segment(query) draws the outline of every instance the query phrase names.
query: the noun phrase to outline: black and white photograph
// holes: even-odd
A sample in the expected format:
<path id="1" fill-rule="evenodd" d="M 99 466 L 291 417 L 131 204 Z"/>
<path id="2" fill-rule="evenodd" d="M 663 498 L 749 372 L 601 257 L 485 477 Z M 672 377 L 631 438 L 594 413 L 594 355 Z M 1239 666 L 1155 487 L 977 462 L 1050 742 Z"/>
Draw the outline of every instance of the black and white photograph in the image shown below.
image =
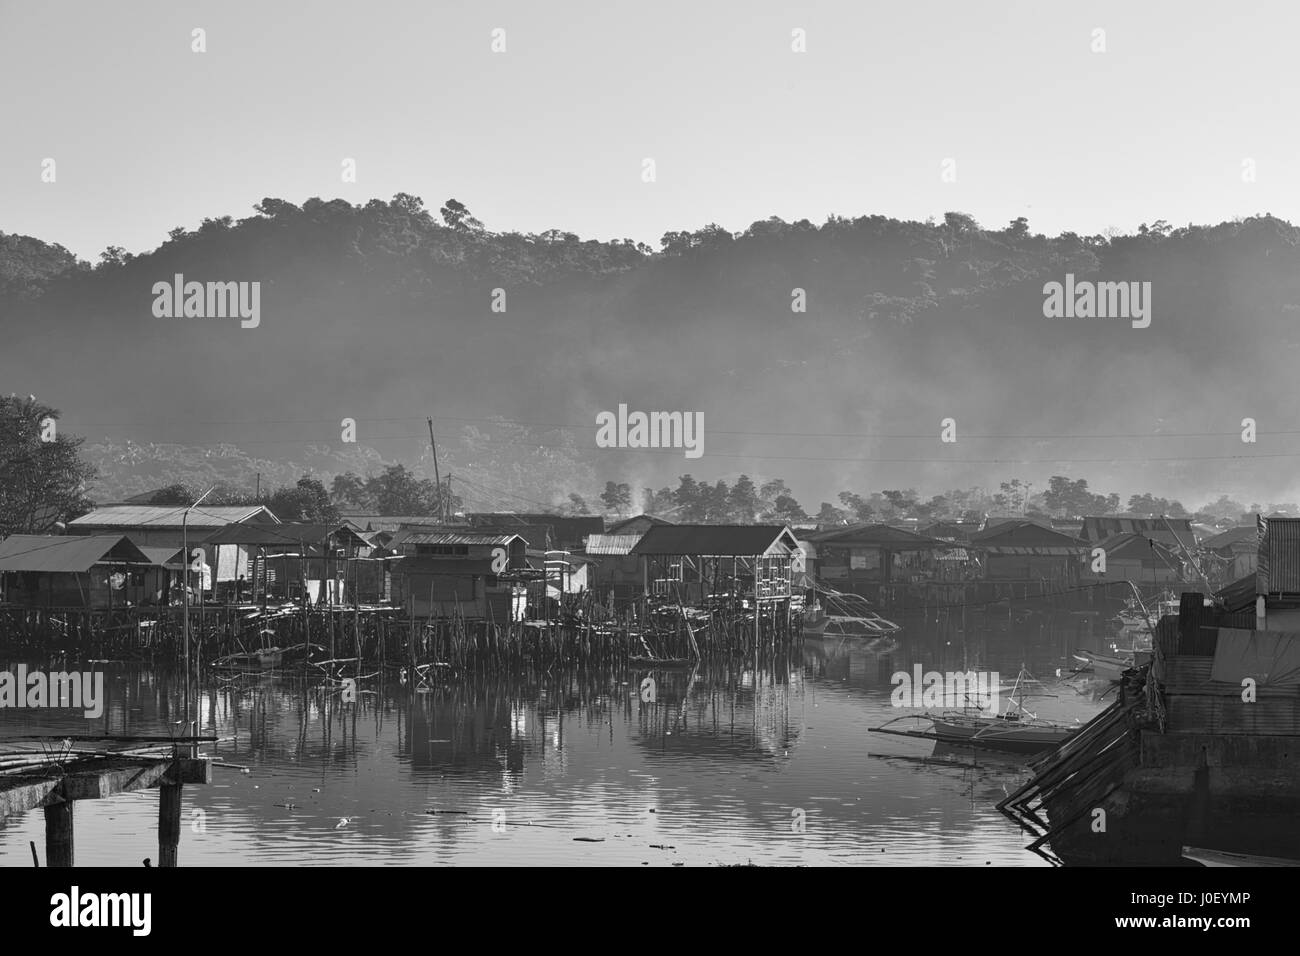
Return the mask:
<path id="1" fill-rule="evenodd" d="M 1252 881 L 1300 863 L 1300 142 L 1294 49 L 1300 11 L 1287 3 L 769 0 L 686 2 L 0 0 L 0 886 L 48 886 L 24 921 L 145 937 L 222 926 L 218 911 L 163 904 L 170 887 L 329 933 L 328 893 L 298 914 L 321 868 L 738 870 L 853 869 L 848 894 L 936 919 L 1044 896 L 1059 924 L 1119 935 L 1169 927 L 1223 941 L 1260 927 Z M 660 874 L 625 902 L 653 906 L 674 879 Z"/>

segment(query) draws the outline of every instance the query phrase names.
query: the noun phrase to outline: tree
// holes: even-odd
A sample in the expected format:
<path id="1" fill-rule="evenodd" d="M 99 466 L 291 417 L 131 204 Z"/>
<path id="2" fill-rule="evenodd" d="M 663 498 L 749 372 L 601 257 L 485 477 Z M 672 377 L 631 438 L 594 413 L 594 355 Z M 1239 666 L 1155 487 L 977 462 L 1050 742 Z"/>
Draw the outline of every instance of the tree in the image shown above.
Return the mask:
<path id="1" fill-rule="evenodd" d="M 466 206 L 452 197 L 439 210 L 441 216 L 448 227 L 458 231 L 482 231 L 483 223 L 472 216 Z"/>
<path id="2" fill-rule="evenodd" d="M 753 523 L 759 508 L 759 496 L 752 480 L 747 474 L 741 474 L 731 487 L 729 497 L 729 509 L 732 520 L 738 523 L 745 524 Z"/>
<path id="3" fill-rule="evenodd" d="M 796 521 L 806 520 L 807 516 L 797 501 L 790 495 L 786 493 L 781 493 L 775 499 L 768 517 L 769 519 L 789 524 Z"/>
<path id="4" fill-rule="evenodd" d="M 402 515 L 437 516 L 441 510 L 440 491 L 431 480 L 418 478 L 401 464 L 387 466 L 383 473 L 369 480 L 366 485 L 380 514 Z"/>
<path id="5" fill-rule="evenodd" d="M 606 510 L 616 512 L 621 518 L 631 506 L 632 499 L 630 486 L 625 483 L 616 483 L 612 481 L 606 481 L 604 492 L 599 496 L 605 505 Z"/>
<path id="6" fill-rule="evenodd" d="M 841 505 L 850 512 L 856 521 L 865 523 L 870 521 L 874 514 L 874 510 L 869 501 L 856 493 L 842 492 L 837 495 Z"/>
<path id="7" fill-rule="evenodd" d="M 568 496 L 568 502 L 567 511 L 572 515 L 586 515 L 590 513 L 589 506 L 581 496 L 576 493 L 570 493 Z"/>
<path id="8" fill-rule="evenodd" d="M 149 499 L 149 504 L 155 506 L 187 506 L 193 503 L 197 496 L 193 491 L 183 484 L 176 483 L 157 490 Z"/>
<path id="9" fill-rule="evenodd" d="M 730 523 L 732 519 L 732 513 L 730 505 L 730 490 L 725 481 L 720 479 L 712 486 L 700 484 L 701 509 L 703 512 L 705 521 L 711 523 Z"/>
<path id="10" fill-rule="evenodd" d="M 332 501 L 337 505 L 361 508 L 370 508 L 374 507 L 373 495 L 367 481 L 354 473 L 347 472 L 335 476 L 331 484 L 330 493 Z"/>
<path id="11" fill-rule="evenodd" d="M 644 514 L 661 515 L 675 510 L 675 496 L 670 488 L 664 487 L 657 491 L 647 488 L 643 488 L 643 499 L 642 510 Z"/>
<path id="12" fill-rule="evenodd" d="M 706 505 L 701 493 L 700 487 L 692 475 L 688 474 L 679 477 L 679 486 L 673 493 L 674 500 L 679 518 L 685 523 L 700 523 L 704 521 L 706 516 Z"/>
<path id="13" fill-rule="evenodd" d="M 814 516 L 815 520 L 821 525 L 827 525 L 829 526 L 845 524 L 849 515 L 843 510 L 835 507 L 829 502 L 822 502 L 819 512 Z"/>
<path id="14" fill-rule="evenodd" d="M 1144 494 L 1131 496 L 1128 503 L 1128 512 L 1149 516 L 1187 517 L 1186 509 L 1180 502 L 1153 496 L 1149 492 Z"/>
<path id="15" fill-rule="evenodd" d="M 72 519 L 90 510 L 91 504 L 85 496 L 86 484 L 96 476 L 95 468 L 80 459 L 81 439 L 57 433 L 58 411 L 29 397 L 25 399 L 0 396 L 0 537 L 16 533 L 45 533 L 58 521 Z"/>
<path id="16" fill-rule="evenodd" d="M 281 521 L 333 524 L 339 520 L 338 513 L 322 482 L 309 476 L 304 476 L 293 486 L 276 489 L 265 504 Z"/>

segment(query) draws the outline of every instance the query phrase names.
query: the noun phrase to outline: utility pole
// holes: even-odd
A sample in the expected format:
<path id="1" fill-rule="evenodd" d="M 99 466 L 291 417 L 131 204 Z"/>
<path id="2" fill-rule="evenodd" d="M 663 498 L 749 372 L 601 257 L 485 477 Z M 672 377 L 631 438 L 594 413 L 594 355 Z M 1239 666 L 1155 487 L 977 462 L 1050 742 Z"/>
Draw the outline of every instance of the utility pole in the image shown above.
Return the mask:
<path id="1" fill-rule="evenodd" d="M 445 516 L 446 511 L 440 478 L 437 455 L 436 444 L 434 437 L 432 418 L 430 416 L 427 421 L 435 471 L 435 481 L 439 497 L 439 508 L 441 513 Z"/>
<path id="2" fill-rule="evenodd" d="M 185 565 L 183 588 L 184 701 L 186 725 L 191 720 L 190 668 L 189 588 L 190 555 L 188 549 L 187 524 L 189 512 L 196 507 L 215 489 L 214 485 L 184 510 L 182 524 L 182 543 Z M 191 758 L 197 754 L 197 741 L 191 741 L 189 748 Z M 203 577 L 202 565 L 206 562 L 201 562 L 199 575 L 200 591 L 202 591 Z M 197 719 L 194 719 L 193 730 L 187 736 L 197 736 Z M 197 687 L 194 702 L 197 706 Z"/>
<path id="3" fill-rule="evenodd" d="M 256 503 L 260 504 L 260 471 L 256 473 L 256 486 L 255 499 Z"/>
<path id="4" fill-rule="evenodd" d="M 452 474 L 449 470 L 447 486 L 445 514 L 446 513 L 445 523 L 450 524 L 453 517 L 451 499 L 452 501 Z M 440 494 L 440 501 L 443 499 Z"/>

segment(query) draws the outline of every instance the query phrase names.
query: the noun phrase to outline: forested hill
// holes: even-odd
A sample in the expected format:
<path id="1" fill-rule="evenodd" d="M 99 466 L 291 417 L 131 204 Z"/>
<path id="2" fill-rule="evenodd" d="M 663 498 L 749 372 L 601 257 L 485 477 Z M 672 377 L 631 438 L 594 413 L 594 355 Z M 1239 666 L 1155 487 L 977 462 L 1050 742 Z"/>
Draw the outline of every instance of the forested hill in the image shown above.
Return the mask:
<path id="1" fill-rule="evenodd" d="M 1023 219 L 997 229 L 956 213 L 924 224 L 871 216 L 790 223 L 771 218 L 734 233 L 715 225 L 664 235 L 658 250 L 628 240 L 590 241 L 556 230 L 538 235 L 490 231 L 453 199 L 435 213 L 414 196 L 356 206 L 342 201 L 264 199 L 248 219 L 208 219 L 194 232 L 178 228 L 154 251 L 135 256 L 113 247 L 92 267 L 45 240 L 0 234 L 0 388 L 37 396 L 63 410 L 63 426 L 94 440 L 230 444 L 271 459 L 281 446 L 338 445 L 342 418 L 358 420 L 357 442 L 392 460 L 422 452 L 420 417 L 432 411 L 453 421 L 498 418 L 550 426 L 510 439 L 526 452 L 552 445 L 585 461 L 598 477 L 658 486 L 689 470 L 704 480 L 738 473 L 778 475 L 813 502 L 843 488 L 897 484 L 935 490 L 1008 477 L 1080 473 L 1119 491 L 1152 488 L 1188 498 L 1254 483 L 1258 496 L 1295 494 L 1294 433 L 1300 304 L 1300 230 L 1268 216 L 1204 227 L 1143 226 L 1134 236 L 1037 236 Z M 618 407 L 704 412 L 704 457 L 686 461 L 679 451 L 629 452 L 595 448 L 595 414 Z M 1067 274 L 1099 281 L 1151 282 L 1151 327 L 1137 330 L 1124 319 L 1045 319 L 1043 285 Z M 260 326 L 246 329 L 232 318 L 156 318 L 153 286 L 178 274 L 188 281 L 260 281 Z M 1259 421 L 1260 442 L 1243 446 L 1239 423 L 1248 416 Z M 957 419 L 957 444 L 939 443 L 940 420 Z"/>

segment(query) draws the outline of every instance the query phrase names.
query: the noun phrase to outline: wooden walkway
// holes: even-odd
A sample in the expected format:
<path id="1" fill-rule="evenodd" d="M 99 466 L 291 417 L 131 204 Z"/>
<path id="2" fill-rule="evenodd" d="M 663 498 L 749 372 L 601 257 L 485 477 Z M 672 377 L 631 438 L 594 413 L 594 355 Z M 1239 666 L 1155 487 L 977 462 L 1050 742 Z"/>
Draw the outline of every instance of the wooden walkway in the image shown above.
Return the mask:
<path id="1" fill-rule="evenodd" d="M 0 752 L 0 817 L 43 809 L 46 825 L 46 866 L 74 866 L 74 807 L 77 800 L 96 799 L 157 787 L 160 792 L 159 815 L 159 867 L 176 866 L 180 832 L 183 784 L 211 784 L 213 767 L 209 758 L 182 756 L 179 750 L 188 749 L 189 739 L 180 747 L 172 746 L 113 751 L 69 748 L 69 738 L 60 738 L 57 746 Z"/>

